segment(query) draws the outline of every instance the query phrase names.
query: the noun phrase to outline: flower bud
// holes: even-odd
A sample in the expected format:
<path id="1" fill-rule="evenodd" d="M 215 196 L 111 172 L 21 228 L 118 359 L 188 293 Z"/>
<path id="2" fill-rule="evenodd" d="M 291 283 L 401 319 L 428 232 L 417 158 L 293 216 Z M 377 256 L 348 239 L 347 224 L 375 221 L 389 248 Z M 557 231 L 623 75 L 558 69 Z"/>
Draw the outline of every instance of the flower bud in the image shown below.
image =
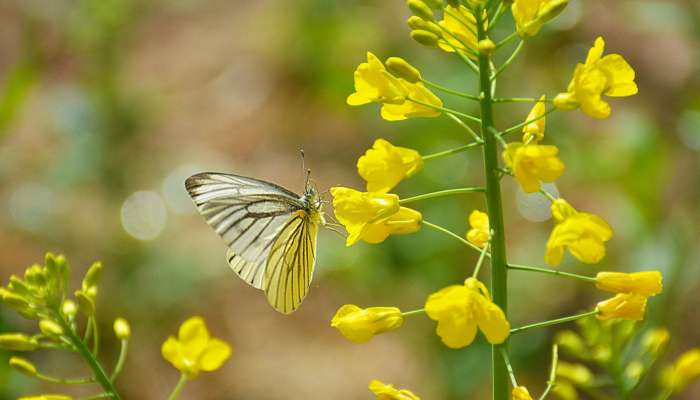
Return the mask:
<path id="1" fill-rule="evenodd" d="M 25 280 L 31 285 L 40 287 L 45 286 L 47 282 L 44 274 L 42 268 L 38 264 L 34 264 L 25 271 Z"/>
<path id="2" fill-rule="evenodd" d="M 32 338 L 27 335 L 20 333 L 6 333 L 4 334 L 0 334 L 0 348 L 13 351 L 32 351 L 38 349 L 38 343 L 36 339 Z"/>
<path id="3" fill-rule="evenodd" d="M 70 319 L 74 318 L 77 313 L 78 309 L 78 307 L 75 302 L 69 299 L 67 299 L 63 302 L 61 310 L 64 316 L 65 316 Z"/>
<path id="4" fill-rule="evenodd" d="M 4 288 L 0 288 L 0 297 L 4 303 L 17 310 L 27 309 L 31 306 L 26 299 L 18 294 L 12 292 Z"/>
<path id="5" fill-rule="evenodd" d="M 477 45 L 478 50 L 480 54 L 483 54 L 489 56 L 495 51 L 496 47 L 495 43 L 492 40 L 488 39 L 483 39 L 485 40 L 480 40 Z"/>
<path id="6" fill-rule="evenodd" d="M 352 304 L 348 304 L 341 307 L 336 313 L 331 322 L 331 326 L 339 330 L 347 339 L 356 343 L 363 343 L 369 341 L 374 335 L 388 331 L 397 329 L 403 324 L 403 317 L 400 310 L 395 307 L 371 307 L 364 309 Z"/>
<path id="7" fill-rule="evenodd" d="M 31 292 L 30 288 L 27 285 L 23 280 L 15 275 L 12 275 L 9 281 L 8 288 L 12 291 L 20 295 L 25 296 L 29 295 Z"/>
<path id="8" fill-rule="evenodd" d="M 27 376 L 32 377 L 37 374 L 37 370 L 34 364 L 28 360 L 24 358 L 18 357 L 11 357 L 9 361 L 9 365 L 14 369 L 19 372 Z"/>
<path id="9" fill-rule="evenodd" d="M 553 103 L 557 109 L 567 111 L 574 110 L 578 108 L 580 104 L 573 94 L 569 93 L 560 93 L 554 98 Z"/>
<path id="10" fill-rule="evenodd" d="M 93 298 L 87 295 L 83 291 L 79 290 L 74 293 L 79 309 L 82 313 L 87 316 L 92 316 L 95 312 L 95 304 Z"/>
<path id="11" fill-rule="evenodd" d="M 624 373 L 627 378 L 632 381 L 636 381 L 640 378 L 644 371 L 644 366 L 641 361 L 637 360 L 628 363 L 626 369 L 625 367 Z"/>
<path id="12" fill-rule="evenodd" d="M 413 30 L 426 30 L 433 33 L 438 37 L 442 37 L 442 31 L 439 25 L 431 21 L 426 21 L 421 18 L 414 15 L 408 18 L 407 23 L 409 27 Z"/>
<path id="13" fill-rule="evenodd" d="M 421 81 L 421 75 L 418 69 L 409 64 L 407 61 L 402 58 L 398 57 L 391 57 L 386 60 L 385 64 L 387 69 L 394 75 L 399 78 L 402 78 L 409 82 L 414 83 Z"/>
<path id="14" fill-rule="evenodd" d="M 647 301 L 647 297 L 632 293 L 620 293 L 614 297 L 604 301 L 599 302 L 597 306 L 598 313 L 597 318 L 603 320 L 619 318 L 630 320 L 641 320 L 644 318 Z"/>
<path id="15" fill-rule="evenodd" d="M 700 349 L 694 348 L 682 354 L 674 363 L 674 365 L 666 368 L 661 375 L 662 383 L 668 388 L 677 393 L 683 390 L 691 383 L 700 377 Z"/>
<path id="16" fill-rule="evenodd" d="M 584 386 L 590 384 L 594 378 L 593 374 L 585 365 L 581 364 L 574 364 L 560 361 L 557 367 L 557 371 L 556 372 L 557 376 L 564 378 L 569 381 L 575 384 Z"/>
<path id="17" fill-rule="evenodd" d="M 434 20 L 433 11 L 421 0 L 408 0 L 406 4 L 413 13 L 417 16 L 425 20 L 430 21 Z"/>
<path id="18" fill-rule="evenodd" d="M 123 318 L 117 318 L 114 322 L 113 326 L 116 337 L 121 340 L 128 340 L 131 335 L 131 331 L 129 323 Z"/>
<path id="19" fill-rule="evenodd" d="M 438 44 L 439 37 L 433 33 L 426 30 L 418 30 L 413 30 L 410 35 L 412 39 L 421 44 L 430 47 L 436 47 Z"/>
<path id="20" fill-rule="evenodd" d="M 646 352 L 651 354 L 657 357 L 665 351 L 668 342 L 670 338 L 669 331 L 665 328 L 657 328 L 649 331 L 644 334 L 642 341 L 642 345 Z"/>
<path id="21" fill-rule="evenodd" d="M 443 1 L 441 0 L 423 0 L 427 5 L 433 9 L 441 9 L 444 5 Z"/>
<path id="22" fill-rule="evenodd" d="M 101 275 L 102 270 L 102 266 L 101 262 L 94 262 L 88 270 L 83 280 L 82 285 L 82 290 L 86 291 L 90 288 L 96 286 Z"/>
<path id="23" fill-rule="evenodd" d="M 55 322 L 47 319 L 42 319 L 39 323 L 39 327 L 41 332 L 45 335 L 49 337 L 57 337 L 63 335 L 64 332 L 61 326 Z"/>
<path id="24" fill-rule="evenodd" d="M 580 356 L 585 356 L 587 352 L 586 347 L 582 339 L 576 332 L 570 330 L 566 330 L 558 333 L 555 340 L 562 350 L 572 355 L 582 357 Z"/>

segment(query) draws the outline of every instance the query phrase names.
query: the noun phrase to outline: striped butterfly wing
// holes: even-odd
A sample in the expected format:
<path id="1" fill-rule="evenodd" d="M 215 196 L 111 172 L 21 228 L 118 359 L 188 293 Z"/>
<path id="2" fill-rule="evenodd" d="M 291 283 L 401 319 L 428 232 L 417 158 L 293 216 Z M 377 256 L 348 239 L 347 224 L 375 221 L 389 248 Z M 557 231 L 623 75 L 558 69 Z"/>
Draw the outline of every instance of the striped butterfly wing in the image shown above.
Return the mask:
<path id="1" fill-rule="evenodd" d="M 296 194 L 274 184 L 252 178 L 220 173 L 200 173 L 187 178 L 185 185 L 196 206 L 207 222 L 224 240 L 228 246 L 227 259 L 232 269 L 246 282 L 256 288 L 265 289 L 264 279 L 267 275 L 265 270 L 271 251 L 298 212 L 304 212 L 304 205 Z"/>
<path id="2" fill-rule="evenodd" d="M 265 271 L 264 288 L 268 301 L 278 312 L 288 314 L 296 310 L 307 295 L 313 276 L 315 262 L 318 224 L 314 222 L 308 213 L 299 209 L 283 228 L 272 246 Z"/>

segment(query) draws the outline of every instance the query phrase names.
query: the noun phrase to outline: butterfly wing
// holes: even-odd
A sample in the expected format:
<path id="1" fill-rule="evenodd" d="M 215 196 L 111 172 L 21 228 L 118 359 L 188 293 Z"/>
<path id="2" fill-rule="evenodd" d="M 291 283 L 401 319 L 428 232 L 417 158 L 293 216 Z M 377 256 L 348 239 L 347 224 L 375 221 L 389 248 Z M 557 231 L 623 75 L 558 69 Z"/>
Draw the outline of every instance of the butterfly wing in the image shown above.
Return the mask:
<path id="1" fill-rule="evenodd" d="M 298 210 L 283 228 L 272 246 L 265 270 L 264 289 L 269 303 L 279 312 L 288 314 L 296 310 L 307 295 L 313 275 L 316 253 L 316 247 L 318 226 L 313 217 L 303 210 Z"/>
<path id="2" fill-rule="evenodd" d="M 256 179 L 234 175 L 218 173 L 199 173 L 188 178 L 185 185 L 196 206 L 207 222 L 224 240 L 228 246 L 227 259 L 232 269 L 246 282 L 258 289 L 264 289 L 265 270 L 267 261 L 273 247 L 295 216 L 298 211 L 303 211 L 305 206 L 294 193 L 277 185 Z"/>

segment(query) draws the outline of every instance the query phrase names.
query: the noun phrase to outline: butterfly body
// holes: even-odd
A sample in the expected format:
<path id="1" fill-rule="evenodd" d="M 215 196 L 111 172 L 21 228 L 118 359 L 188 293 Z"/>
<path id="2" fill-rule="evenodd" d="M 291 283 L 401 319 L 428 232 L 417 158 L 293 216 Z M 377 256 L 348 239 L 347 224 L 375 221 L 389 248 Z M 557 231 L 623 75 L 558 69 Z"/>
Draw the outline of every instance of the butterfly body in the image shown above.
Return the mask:
<path id="1" fill-rule="evenodd" d="M 277 311 L 287 314 L 296 310 L 306 296 L 312 279 L 315 263 L 318 226 L 325 225 L 322 201 L 314 187 L 307 187 L 302 195 L 298 195 L 278 185 L 253 178 L 221 173 L 200 173 L 186 179 L 185 186 L 202 216 L 227 244 L 227 261 L 236 274 L 253 287 L 264 291 L 269 302 Z"/>

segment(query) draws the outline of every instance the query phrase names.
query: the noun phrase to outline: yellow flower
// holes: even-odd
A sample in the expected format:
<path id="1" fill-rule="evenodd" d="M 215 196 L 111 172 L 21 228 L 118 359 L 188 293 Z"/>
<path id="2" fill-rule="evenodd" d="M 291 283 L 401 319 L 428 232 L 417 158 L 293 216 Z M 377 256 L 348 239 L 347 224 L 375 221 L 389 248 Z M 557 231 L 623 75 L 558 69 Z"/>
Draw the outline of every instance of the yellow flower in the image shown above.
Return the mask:
<path id="1" fill-rule="evenodd" d="M 597 315 L 598 319 L 605 320 L 619 318 L 629 320 L 642 320 L 644 317 L 647 301 L 647 297 L 645 296 L 633 293 L 620 293 L 614 297 L 598 303 L 597 307 L 599 314 Z"/>
<path id="2" fill-rule="evenodd" d="M 598 37 L 594 45 L 589 51 L 585 64 L 578 64 L 566 93 L 562 93 L 556 96 L 554 103 L 556 107 L 566 110 L 574 109 L 580 106 L 583 112 L 595 118 L 607 118 L 611 112 L 611 106 L 605 101 L 600 96 L 622 97 L 634 95 L 639 91 L 635 82 L 635 71 L 620 54 L 610 54 L 603 57 L 605 43 L 603 37 Z"/>
<path id="3" fill-rule="evenodd" d="M 543 24 L 555 17 L 566 7 L 568 0 L 515 0 L 511 6 L 511 10 L 515 21 L 518 34 L 522 37 L 529 36 L 534 36 L 539 31 Z"/>
<path id="4" fill-rule="evenodd" d="M 633 293 L 645 296 L 653 296 L 662 292 L 662 276 L 660 272 L 656 271 L 647 271 L 645 272 L 630 273 L 610 272 L 599 272 L 596 277 L 596 285 L 598 289 L 605 291 L 616 293 Z"/>
<path id="5" fill-rule="evenodd" d="M 516 386 L 512 391 L 512 400 L 532 400 L 532 398 L 529 393 L 526 387 L 524 386 Z"/>
<path id="6" fill-rule="evenodd" d="M 345 245 L 350 246 L 359 240 L 363 240 L 369 243 L 378 243 L 383 241 L 391 234 L 407 234 L 419 230 L 422 217 L 420 212 L 404 207 L 399 207 L 399 199 L 397 195 L 371 192 L 360 192 L 353 189 L 342 187 L 332 187 L 331 192 L 333 199 L 334 212 L 340 223 L 344 225 L 349 234 Z"/>
<path id="7" fill-rule="evenodd" d="M 439 47 L 444 51 L 449 52 L 455 52 L 455 48 L 472 58 L 477 58 L 472 51 L 476 51 L 478 44 L 476 18 L 469 9 L 463 6 L 455 7 L 448 5 L 445 9 L 443 20 L 439 22 L 440 27 L 451 33 L 443 33 L 442 39 L 438 43 Z M 486 21 L 483 25 L 486 26 Z"/>
<path id="8" fill-rule="evenodd" d="M 408 91 L 408 98 L 422 103 L 431 104 L 431 107 L 408 100 L 401 103 L 385 103 L 381 109 L 381 114 L 382 118 L 388 121 L 395 121 L 404 120 L 409 118 L 422 117 L 436 117 L 441 115 L 441 112 L 433 107 L 441 108 L 443 104 L 441 100 L 421 83 L 411 83 L 401 79 L 402 83 Z"/>
<path id="9" fill-rule="evenodd" d="M 162 356 L 176 368 L 191 379 L 195 377 L 202 371 L 208 372 L 218 369 L 230 357 L 231 349 L 227 343 L 219 339 L 210 337 L 209 333 L 204 321 L 201 317 L 192 317 L 183 323 L 179 330 L 178 338 L 170 336 L 163 344 L 161 350 Z"/>
<path id="10" fill-rule="evenodd" d="M 524 144 L 537 143 L 544 138 L 545 130 L 545 119 L 544 115 L 546 110 L 545 105 L 545 95 L 542 95 L 537 103 L 532 108 L 525 121 L 534 121 L 523 127 L 523 136 L 522 140 Z"/>
<path id="11" fill-rule="evenodd" d="M 412 176 L 423 167 L 423 161 L 420 154 L 415 150 L 407 148 L 394 146 L 389 142 L 383 139 L 377 139 L 374 143 L 373 147 L 357 160 L 357 167 L 359 174 L 367 183 L 367 190 L 371 192 L 377 192 L 386 193 L 398 184 L 403 178 Z"/>
<path id="12" fill-rule="evenodd" d="M 550 236 L 546 246 L 545 260 L 548 265 L 555 266 L 559 265 L 563 256 L 564 248 L 568 248 L 572 255 L 584 263 L 595 264 L 605 257 L 605 242 L 611 239 L 613 232 L 607 222 L 595 215 L 577 211 L 563 199 L 558 199 L 551 204 L 552 214 L 557 223 Z"/>
<path id="13" fill-rule="evenodd" d="M 457 285 L 449 286 L 429 296 L 425 305 L 425 311 L 430 318 L 438 322 L 437 333 L 442 339 L 443 343 L 451 348 L 460 348 L 470 345 L 475 338 L 477 327 L 481 330 L 491 344 L 500 344 L 509 336 L 510 325 L 501 309 L 491 301 L 487 288 L 475 278 L 468 278 L 463 285 Z"/>
<path id="14" fill-rule="evenodd" d="M 665 371 L 661 374 L 664 380 L 664 384 L 675 392 L 679 392 L 686 388 L 691 383 L 700 376 L 700 349 L 694 348 L 684 353 L 677 359 L 672 367 L 667 367 Z"/>
<path id="15" fill-rule="evenodd" d="M 483 248 L 489 242 L 490 232 L 489 219 L 487 214 L 477 210 L 473 210 L 469 216 L 469 222 L 471 229 L 467 232 L 466 237 L 467 240 L 477 246 Z"/>
<path id="16" fill-rule="evenodd" d="M 399 79 L 390 74 L 380 60 L 372 52 L 367 52 L 367 62 L 359 65 L 354 73 L 355 88 L 356 92 L 350 95 L 347 99 L 347 103 L 354 106 L 367 104 L 371 102 L 390 103 L 395 103 L 400 104 L 404 102 L 408 93 L 406 89 Z"/>
<path id="17" fill-rule="evenodd" d="M 518 181 L 524 192 L 531 193 L 539 191 L 541 181 L 546 182 L 553 182 L 564 172 L 564 164 L 558 157 L 558 147 L 550 145 L 526 144 L 515 142 L 508 144 L 503 154 L 503 158 L 507 167 L 511 169 L 517 181 Z"/>
<path id="18" fill-rule="evenodd" d="M 393 307 L 371 307 L 364 309 L 352 304 L 347 304 L 338 309 L 331 321 L 331 326 L 339 330 L 344 337 L 356 343 L 364 343 L 369 341 L 374 335 L 400 328 L 403 322 L 403 317 L 399 308 Z"/>
<path id="19" fill-rule="evenodd" d="M 405 389 L 396 389 L 393 385 L 389 384 L 385 384 L 378 380 L 372 380 L 369 385 L 369 389 L 376 395 L 377 400 L 420 400 L 420 398 L 410 391 Z"/>

